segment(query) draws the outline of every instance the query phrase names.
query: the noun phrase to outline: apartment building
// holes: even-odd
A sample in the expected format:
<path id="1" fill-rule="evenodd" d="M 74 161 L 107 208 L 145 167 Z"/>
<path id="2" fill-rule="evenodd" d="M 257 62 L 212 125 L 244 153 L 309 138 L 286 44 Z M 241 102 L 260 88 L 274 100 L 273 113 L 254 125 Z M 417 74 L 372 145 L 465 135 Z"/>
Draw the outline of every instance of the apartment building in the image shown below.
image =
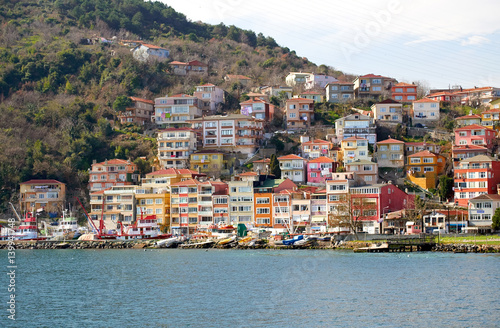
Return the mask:
<path id="1" fill-rule="evenodd" d="M 481 123 L 481 116 L 470 113 L 469 115 L 459 117 L 455 118 L 456 123 L 458 127 L 464 127 L 472 125 L 480 125 Z"/>
<path id="2" fill-rule="evenodd" d="M 354 92 L 355 98 L 372 98 L 377 99 L 383 97 L 391 96 L 391 92 L 393 85 L 397 83 L 395 79 L 389 77 L 385 77 L 380 75 L 370 74 L 360 76 L 354 80 Z"/>
<path id="3" fill-rule="evenodd" d="M 257 119 L 253 117 L 239 114 L 231 114 L 227 115 L 222 115 L 208 116 L 196 119 L 190 121 L 194 130 L 195 130 L 202 140 L 204 149 L 217 149 L 226 152 L 234 151 L 249 155 L 254 153 L 260 144 L 263 137 L 263 120 Z"/>
<path id="4" fill-rule="evenodd" d="M 317 158 L 321 156 L 329 156 L 333 145 L 330 141 L 320 139 L 308 140 L 309 136 L 305 139 L 302 138 L 300 149 L 301 147 L 301 153 L 303 158 L 308 159 L 312 159 Z"/>
<path id="5" fill-rule="evenodd" d="M 341 147 L 342 153 L 341 160 L 345 167 L 349 163 L 353 162 L 357 160 L 362 160 L 371 161 L 371 156 L 369 155 L 368 144 L 368 140 L 364 138 L 354 136 L 354 137 L 345 138 L 341 142 Z"/>
<path id="6" fill-rule="evenodd" d="M 218 178 L 221 174 L 228 173 L 225 164 L 227 163 L 224 159 L 224 153 L 216 150 L 202 150 L 194 153 L 190 155 L 190 165 L 192 170 L 197 170 L 210 176 Z"/>
<path id="7" fill-rule="evenodd" d="M 355 113 L 336 120 L 335 125 L 336 140 L 339 143 L 346 138 L 353 137 L 359 137 L 367 139 L 369 144 L 373 145 L 377 142 L 376 127 L 373 118 L 369 116 L 357 113 Z"/>
<path id="8" fill-rule="evenodd" d="M 299 156 L 291 154 L 291 155 L 282 156 L 277 158 L 280 164 L 281 174 L 282 178 L 288 178 L 294 182 L 294 183 L 305 184 L 306 180 L 306 160 Z"/>
<path id="9" fill-rule="evenodd" d="M 159 163 L 162 168 L 174 168 L 178 169 L 187 168 L 190 156 L 197 148 L 197 143 L 196 134 L 193 129 L 184 127 L 185 128 L 169 128 L 158 131 L 157 139 L 158 157 Z"/>
<path id="10" fill-rule="evenodd" d="M 408 179 L 412 182 L 427 190 L 436 187 L 438 176 L 443 173 L 445 165 L 446 158 L 443 156 L 426 150 L 407 156 L 408 162 L 407 161 Z"/>
<path id="11" fill-rule="evenodd" d="M 324 184 L 327 179 L 331 179 L 332 173 L 336 171 L 339 163 L 338 163 L 327 157 L 322 156 L 311 160 L 307 164 L 307 182 L 313 184 Z"/>
<path id="12" fill-rule="evenodd" d="M 155 98 L 155 122 L 159 128 L 184 127 L 188 127 L 191 125 L 188 121 L 202 116 L 203 101 L 196 97 L 183 94 L 177 94 L 177 95 Z"/>
<path id="13" fill-rule="evenodd" d="M 413 113 L 412 117 L 413 121 L 413 124 L 418 124 L 416 123 L 424 124 L 428 122 L 432 123 L 438 121 L 440 118 L 440 102 L 433 100 L 424 98 L 419 100 L 412 103 L 412 109 Z"/>
<path id="14" fill-rule="evenodd" d="M 468 223 L 467 232 L 473 232 L 484 233 L 491 232 L 492 219 L 496 210 L 496 209 L 500 207 L 500 194 L 482 194 L 469 200 L 468 213 Z"/>
<path id="15" fill-rule="evenodd" d="M 455 203 L 466 208 L 469 200 L 483 194 L 497 194 L 497 186 L 500 182 L 500 161 L 485 155 L 479 155 L 471 158 L 463 159 L 458 166 L 455 167 L 454 172 L 454 178 Z"/>
<path id="16" fill-rule="evenodd" d="M 47 212 L 50 216 L 55 217 L 63 213 L 66 208 L 66 184 L 56 180 L 50 179 L 34 179 L 20 183 L 20 195 L 19 195 L 21 215 L 26 212 L 39 212 L 43 210 Z"/>
<path id="17" fill-rule="evenodd" d="M 376 154 L 377 162 L 380 167 L 403 168 L 405 164 L 404 161 L 404 153 L 405 149 L 403 141 L 397 140 L 389 137 L 389 139 L 377 142 L 377 149 Z"/>
<path id="18" fill-rule="evenodd" d="M 500 122 L 500 109 L 498 108 L 492 108 L 492 109 L 485 111 L 481 113 L 481 125 L 492 129 L 497 128 Z"/>
<path id="19" fill-rule="evenodd" d="M 254 221 L 254 198 L 253 181 L 229 181 L 228 183 L 230 204 L 229 205 L 229 215 L 231 224 L 236 225 L 240 223 L 244 224 L 248 227 L 252 226 Z"/>
<path id="20" fill-rule="evenodd" d="M 247 116 L 252 116 L 258 119 L 265 120 L 263 121 L 270 122 L 274 116 L 275 106 L 264 100 L 257 98 L 253 98 L 255 99 L 250 99 L 239 104 L 241 108 L 240 111 L 241 114 Z"/>
<path id="21" fill-rule="evenodd" d="M 346 164 L 345 163 L 345 168 L 346 172 L 352 172 L 356 174 L 359 179 L 365 184 L 371 185 L 372 184 L 376 184 L 378 181 L 378 163 L 373 162 L 370 160 L 363 159 L 359 159 Z"/>
<path id="22" fill-rule="evenodd" d="M 371 106 L 371 109 L 373 113 L 374 120 L 377 122 L 400 123 L 402 123 L 403 115 L 402 104 L 398 102 L 391 99 L 387 99 L 377 103 Z"/>
<path id="23" fill-rule="evenodd" d="M 440 151 L 441 147 L 438 145 L 433 143 L 427 142 L 405 142 L 406 156 L 411 155 L 424 150 L 427 150 L 434 153 L 440 153 Z"/>
<path id="24" fill-rule="evenodd" d="M 143 125 L 146 123 L 150 122 L 155 113 L 154 108 L 154 102 L 150 100 L 143 99 L 135 97 L 129 97 L 131 101 L 131 105 L 128 107 L 121 113 L 117 116 L 121 124 L 126 124 L 130 123 L 134 124 Z"/>
<path id="25" fill-rule="evenodd" d="M 98 163 L 95 160 L 89 173 L 89 189 L 90 193 L 113 187 L 114 186 L 119 186 L 132 185 L 138 181 L 137 165 L 128 160 L 116 159 L 108 160 Z"/>
<path id="26" fill-rule="evenodd" d="M 137 219 L 137 210 L 140 216 L 141 208 L 136 207 L 135 191 L 137 186 L 125 185 L 127 186 L 113 186 L 110 188 L 90 193 L 90 200 L 91 210 L 89 214 L 95 225 L 99 226 L 98 220 L 103 219 L 107 231 L 118 229 L 120 223 L 126 226 L 131 224 Z"/>
<path id="27" fill-rule="evenodd" d="M 204 113 L 208 113 L 212 114 L 216 112 L 218 106 L 224 102 L 224 90 L 210 83 L 209 83 L 198 86 L 196 86 L 196 90 L 192 95 L 200 100 L 201 100 L 201 108 Z"/>
<path id="28" fill-rule="evenodd" d="M 293 98 L 286 101 L 285 115 L 286 119 L 287 129 L 291 129 L 308 128 L 311 126 L 311 121 L 314 120 L 314 100 L 302 98 Z"/>
<path id="29" fill-rule="evenodd" d="M 333 103 L 345 102 L 354 99 L 354 84 L 350 82 L 345 82 L 337 81 L 328 83 L 325 87 L 325 92 L 327 101 Z"/>
<path id="30" fill-rule="evenodd" d="M 401 82 L 403 83 L 397 83 L 393 85 L 391 90 L 392 94 L 392 99 L 399 102 L 412 102 L 416 100 L 417 98 L 417 91 L 418 87 L 414 84 L 405 83 Z"/>

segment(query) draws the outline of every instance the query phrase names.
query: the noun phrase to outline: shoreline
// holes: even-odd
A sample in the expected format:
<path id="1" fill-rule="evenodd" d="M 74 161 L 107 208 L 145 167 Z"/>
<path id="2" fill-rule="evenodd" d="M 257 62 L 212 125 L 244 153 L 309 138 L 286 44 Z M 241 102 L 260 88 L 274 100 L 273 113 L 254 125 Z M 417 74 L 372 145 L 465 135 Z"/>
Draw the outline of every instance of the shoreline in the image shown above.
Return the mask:
<path id="1" fill-rule="evenodd" d="M 118 249 L 162 249 L 154 247 L 154 243 L 158 240 L 130 240 L 126 241 L 118 240 L 102 240 L 82 241 L 78 240 L 58 241 L 21 241 L 15 241 L 15 249 Z M 372 244 L 368 242 L 347 242 L 339 246 L 332 245 L 330 242 L 318 242 L 313 245 L 301 246 L 289 246 L 275 245 L 271 242 L 266 242 L 253 246 L 248 246 L 235 244 L 231 245 L 219 245 L 215 244 L 205 249 L 289 249 L 306 249 L 329 250 L 350 250 L 354 252 L 361 252 Z M 500 253 L 500 245 L 470 244 L 457 243 L 449 244 L 444 244 L 435 244 L 431 249 L 432 252 L 476 253 Z M 8 248 L 8 241 L 0 241 L 0 250 Z M 186 249 L 201 248 L 193 244 L 192 248 L 188 242 L 187 247 L 181 247 Z M 407 250 L 407 252 L 417 251 L 416 250 Z"/>

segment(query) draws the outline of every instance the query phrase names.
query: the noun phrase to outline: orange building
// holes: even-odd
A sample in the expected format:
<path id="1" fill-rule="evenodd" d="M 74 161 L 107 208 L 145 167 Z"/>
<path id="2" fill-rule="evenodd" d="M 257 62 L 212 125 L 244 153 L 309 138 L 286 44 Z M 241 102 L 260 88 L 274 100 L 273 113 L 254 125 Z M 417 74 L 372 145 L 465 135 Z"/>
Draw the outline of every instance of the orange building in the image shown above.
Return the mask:
<path id="1" fill-rule="evenodd" d="M 116 159 L 108 160 L 98 163 L 94 161 L 89 176 L 89 185 L 90 193 L 113 187 L 114 186 L 122 186 L 135 184 L 134 183 L 138 181 L 137 166 L 129 160 Z"/>
<path id="2" fill-rule="evenodd" d="M 436 188 L 437 176 L 443 173 L 446 160 L 444 156 L 426 150 L 414 154 L 407 157 L 408 161 L 407 165 L 408 171 L 408 177 L 410 181 L 425 189 Z"/>
<path id="3" fill-rule="evenodd" d="M 287 99 L 286 104 L 285 112 L 286 116 L 287 128 L 290 129 L 308 128 L 311 126 L 311 122 L 314 118 L 314 100 L 310 99 L 300 98 Z"/>

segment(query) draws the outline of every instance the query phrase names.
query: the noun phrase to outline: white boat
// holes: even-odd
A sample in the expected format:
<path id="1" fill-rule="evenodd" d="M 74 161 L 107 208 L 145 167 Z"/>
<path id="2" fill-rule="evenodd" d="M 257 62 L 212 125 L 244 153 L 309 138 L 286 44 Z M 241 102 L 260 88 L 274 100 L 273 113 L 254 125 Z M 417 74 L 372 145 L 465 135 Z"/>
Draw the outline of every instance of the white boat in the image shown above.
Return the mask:
<path id="1" fill-rule="evenodd" d="M 158 248 L 168 248 L 177 247 L 178 244 L 181 243 L 180 239 L 177 237 L 171 237 L 173 238 L 163 239 L 165 240 L 160 240 L 155 243 L 155 247 Z"/>
<path id="2" fill-rule="evenodd" d="M 58 221 L 58 225 L 55 228 L 55 230 L 53 234 L 54 237 L 61 237 L 67 235 L 68 233 L 75 232 L 79 232 L 79 228 L 80 228 L 77 221 L 77 218 L 72 216 L 73 215 L 66 216 L 67 211 L 65 211 L 64 210 L 62 219 Z"/>

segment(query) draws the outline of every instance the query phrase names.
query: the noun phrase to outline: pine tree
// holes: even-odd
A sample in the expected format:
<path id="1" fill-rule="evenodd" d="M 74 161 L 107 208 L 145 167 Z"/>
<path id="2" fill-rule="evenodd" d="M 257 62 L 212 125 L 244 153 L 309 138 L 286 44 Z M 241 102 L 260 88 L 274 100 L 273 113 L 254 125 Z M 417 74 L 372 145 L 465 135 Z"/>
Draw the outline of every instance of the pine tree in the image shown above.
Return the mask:
<path id="1" fill-rule="evenodd" d="M 278 179 L 281 178 L 281 170 L 279 164 L 279 162 L 275 154 L 272 154 L 270 158 L 270 170 L 271 174 L 276 175 L 274 176 Z"/>

